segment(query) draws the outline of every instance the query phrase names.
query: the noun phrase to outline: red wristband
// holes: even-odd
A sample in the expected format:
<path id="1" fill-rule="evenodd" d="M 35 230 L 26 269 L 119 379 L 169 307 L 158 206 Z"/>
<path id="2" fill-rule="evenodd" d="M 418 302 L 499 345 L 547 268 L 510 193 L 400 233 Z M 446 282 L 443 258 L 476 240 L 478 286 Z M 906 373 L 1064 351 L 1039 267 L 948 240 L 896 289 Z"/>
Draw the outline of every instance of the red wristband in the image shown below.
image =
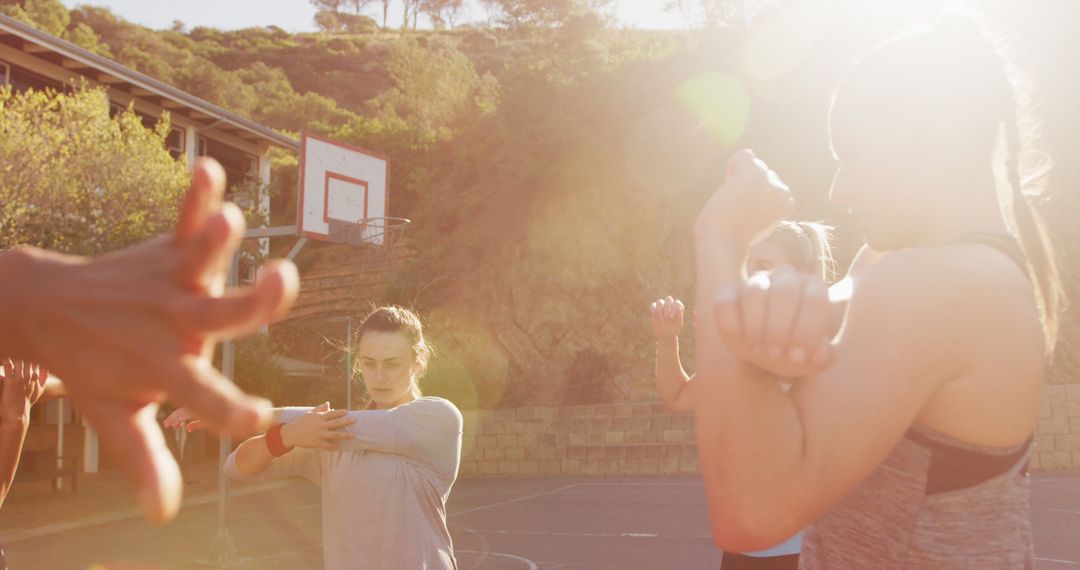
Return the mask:
<path id="1" fill-rule="evenodd" d="M 275 457 L 279 457 L 293 450 L 293 447 L 286 446 L 283 442 L 281 434 L 283 423 L 278 423 L 268 430 L 264 438 L 269 452 Z"/>

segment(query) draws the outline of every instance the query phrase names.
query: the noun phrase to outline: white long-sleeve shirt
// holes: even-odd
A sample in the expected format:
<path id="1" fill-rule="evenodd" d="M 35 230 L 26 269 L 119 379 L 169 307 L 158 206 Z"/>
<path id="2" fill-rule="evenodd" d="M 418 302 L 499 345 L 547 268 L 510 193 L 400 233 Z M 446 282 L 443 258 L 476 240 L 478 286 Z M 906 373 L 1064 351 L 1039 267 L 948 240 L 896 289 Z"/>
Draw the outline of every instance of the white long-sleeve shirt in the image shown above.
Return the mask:
<path id="1" fill-rule="evenodd" d="M 459 410 L 450 402 L 441 398 L 423 397 L 392 409 L 348 412 L 355 423 L 345 428 L 354 435 L 353 439 L 340 442 L 340 452 L 298 448 L 273 460 L 268 468 L 258 475 L 248 476 L 239 472 L 235 463 L 236 450 L 228 458 L 224 471 L 230 478 L 240 480 L 264 480 L 288 477 L 303 477 L 322 487 L 323 546 L 325 567 L 329 570 L 377 569 L 457 569 L 451 538 L 447 529 L 445 505 L 459 468 L 463 420 Z M 286 408 L 281 415 L 281 422 L 287 422 L 312 408 Z"/>

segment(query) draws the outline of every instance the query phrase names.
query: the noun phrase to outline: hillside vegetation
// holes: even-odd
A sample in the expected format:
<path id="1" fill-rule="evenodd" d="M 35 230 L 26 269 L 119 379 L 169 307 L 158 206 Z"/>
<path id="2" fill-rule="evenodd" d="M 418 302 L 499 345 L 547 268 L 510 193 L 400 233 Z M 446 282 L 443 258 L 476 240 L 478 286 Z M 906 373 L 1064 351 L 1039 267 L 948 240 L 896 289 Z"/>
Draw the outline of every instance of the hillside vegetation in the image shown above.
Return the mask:
<path id="1" fill-rule="evenodd" d="M 810 42 L 790 41 L 797 49 L 762 54 L 759 30 L 770 24 L 769 15 L 743 25 L 688 31 L 638 31 L 613 28 L 604 18 L 581 15 L 552 22 L 430 31 L 390 31 L 372 25 L 365 33 L 289 33 L 274 27 L 226 31 L 203 28 L 152 30 L 127 22 L 103 8 L 85 6 L 69 11 L 55 0 L 36 0 L 0 6 L 44 29 L 274 128 L 296 135 L 302 129 L 390 155 L 393 214 L 415 220 L 406 237 L 412 254 L 369 302 L 408 303 L 424 313 L 439 353 L 427 380 L 427 391 L 451 396 L 463 407 L 651 398 L 652 342 L 647 319 L 647 303 L 662 294 L 691 299 L 691 221 L 720 178 L 727 156 L 738 146 L 752 146 L 793 186 L 802 216 L 838 224 L 839 259 L 844 262 L 858 244 L 825 198 L 834 167 L 827 142 L 826 119 L 831 87 L 853 58 L 931 11 L 871 10 L 857 2 L 841 2 L 847 10 L 824 11 L 802 24 L 815 30 Z M 1048 1 L 1015 31 L 1046 30 L 1018 61 L 1029 66 L 1047 129 L 1042 144 L 1060 158 L 1080 149 L 1080 128 L 1072 105 L 1080 91 L 1076 76 L 1080 55 L 1055 15 L 1076 10 L 1074 3 Z M 1080 232 L 1068 217 L 1080 209 L 1080 168 L 1063 159 L 1050 175 L 1051 201 L 1045 211 L 1063 259 L 1068 291 L 1078 294 Z M 335 363 L 340 355 L 322 339 L 343 324 L 282 325 L 274 333 L 278 349 L 296 358 Z M 295 198 L 296 156 L 275 154 L 274 201 L 285 219 Z M 1062 382 L 1080 366 L 1075 312 L 1068 318 L 1054 381 Z M 991 22 L 1010 24 L 1009 2 L 986 2 Z"/>

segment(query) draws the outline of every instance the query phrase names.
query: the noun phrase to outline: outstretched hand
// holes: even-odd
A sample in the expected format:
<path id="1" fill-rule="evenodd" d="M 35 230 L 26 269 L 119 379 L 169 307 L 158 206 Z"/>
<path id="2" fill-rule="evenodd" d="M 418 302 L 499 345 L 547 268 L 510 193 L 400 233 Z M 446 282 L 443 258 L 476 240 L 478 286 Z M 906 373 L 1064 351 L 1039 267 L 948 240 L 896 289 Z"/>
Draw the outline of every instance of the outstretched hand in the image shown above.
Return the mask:
<path id="1" fill-rule="evenodd" d="M 272 413 L 267 402 L 247 396 L 212 367 L 210 357 L 216 342 L 247 334 L 283 315 L 295 299 L 299 286 L 295 267 L 289 262 L 272 262 L 265 266 L 253 287 L 225 292 L 226 268 L 243 238 L 244 216 L 234 204 L 222 203 L 226 178 L 219 163 L 201 158 L 196 164 L 175 233 L 94 259 L 66 256 L 27 248 L 22 250 L 26 277 L 35 287 L 25 298 L 24 322 L 17 322 L 28 358 L 48 365 L 65 383 L 71 399 L 98 432 L 105 447 L 136 486 L 142 507 L 153 521 L 172 519 L 180 506 L 181 478 L 154 416 L 165 397 L 192 410 L 212 428 L 240 438 L 267 427 Z"/>
<path id="2" fill-rule="evenodd" d="M 3 357 L 2 361 L 4 374 L 0 391 L 0 421 L 8 422 L 17 421 L 27 422 L 30 408 L 38 401 L 44 391 L 45 381 L 48 377 L 48 371 L 40 366 L 20 360 L 14 360 Z"/>
<path id="3" fill-rule="evenodd" d="M 756 273 L 744 282 L 720 290 L 714 309 L 718 331 L 726 346 L 735 356 L 768 372 L 786 378 L 804 377 L 819 373 L 835 363 L 836 355 L 832 340 L 834 326 L 826 283 L 818 276 L 803 274 L 786 266 L 770 272 Z"/>
<path id="4" fill-rule="evenodd" d="M 677 338 L 683 329 L 685 308 L 681 300 L 668 296 L 652 303 L 650 307 L 650 314 L 654 337 L 658 340 Z"/>
<path id="5" fill-rule="evenodd" d="M 192 411 L 185 407 L 180 407 L 169 414 L 162 422 L 163 427 L 174 430 L 183 429 L 188 432 L 192 432 L 201 429 L 205 427 L 201 419 L 198 419 Z"/>

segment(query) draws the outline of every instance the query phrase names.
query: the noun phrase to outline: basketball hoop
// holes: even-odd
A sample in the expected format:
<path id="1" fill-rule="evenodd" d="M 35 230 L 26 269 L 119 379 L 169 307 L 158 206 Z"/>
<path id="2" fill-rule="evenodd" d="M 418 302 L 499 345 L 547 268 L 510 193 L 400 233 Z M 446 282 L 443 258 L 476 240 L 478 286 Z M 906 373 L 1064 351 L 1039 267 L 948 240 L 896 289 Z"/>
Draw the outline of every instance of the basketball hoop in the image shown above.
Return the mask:
<path id="1" fill-rule="evenodd" d="M 398 242 L 402 236 L 406 227 L 411 223 L 410 219 L 397 217 L 362 218 L 353 223 L 332 219 L 328 220 L 329 228 L 328 234 L 332 241 L 357 246 L 391 246 Z"/>

